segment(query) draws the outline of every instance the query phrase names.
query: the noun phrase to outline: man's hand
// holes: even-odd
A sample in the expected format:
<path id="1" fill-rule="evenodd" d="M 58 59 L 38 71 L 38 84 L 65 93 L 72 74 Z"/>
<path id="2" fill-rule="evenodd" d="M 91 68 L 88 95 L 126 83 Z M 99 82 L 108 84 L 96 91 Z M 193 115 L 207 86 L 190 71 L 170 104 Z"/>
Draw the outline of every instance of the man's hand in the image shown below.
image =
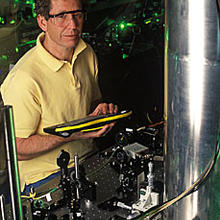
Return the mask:
<path id="1" fill-rule="evenodd" d="M 90 115 L 91 116 L 99 115 L 114 114 L 118 112 L 118 106 L 113 104 L 113 103 L 108 104 L 106 103 L 100 103 Z"/>
<path id="2" fill-rule="evenodd" d="M 73 133 L 70 137 L 70 138 L 77 139 L 81 139 L 96 138 L 105 136 L 112 128 L 115 124 L 114 122 L 106 125 L 101 129 L 97 131 L 87 132 L 79 132 Z M 114 114 L 118 112 L 118 106 L 113 104 L 113 103 L 108 104 L 106 103 L 100 103 L 96 108 L 89 116 L 104 115 L 110 114 Z"/>
<path id="3" fill-rule="evenodd" d="M 104 127 L 96 131 L 84 132 L 76 132 L 72 134 L 69 138 L 65 138 L 66 140 L 70 139 L 71 140 L 82 139 L 86 139 L 102 137 L 106 135 L 112 128 L 115 124 L 116 123 L 111 123 L 104 126 Z"/>

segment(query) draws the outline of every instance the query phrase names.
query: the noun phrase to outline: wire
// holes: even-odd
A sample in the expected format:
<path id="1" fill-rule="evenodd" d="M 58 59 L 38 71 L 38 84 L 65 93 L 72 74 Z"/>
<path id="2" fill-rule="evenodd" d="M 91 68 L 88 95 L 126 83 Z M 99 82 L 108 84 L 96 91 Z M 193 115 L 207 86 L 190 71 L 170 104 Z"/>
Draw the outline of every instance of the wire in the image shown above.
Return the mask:
<path id="1" fill-rule="evenodd" d="M 142 219 L 145 217 L 159 214 L 159 213 L 173 204 L 177 202 L 185 197 L 198 190 L 199 188 L 205 181 L 211 172 L 219 156 L 220 152 L 219 140 L 218 139 L 216 146 L 215 154 L 213 158 L 209 163 L 206 168 L 203 172 L 201 176 L 193 183 L 191 187 L 190 187 L 180 194 L 172 199 L 163 203 L 163 204 L 155 206 L 151 208 L 146 212 L 142 214 L 136 218 L 134 219 Z"/>
<path id="2" fill-rule="evenodd" d="M 162 121 L 155 123 L 147 126 L 150 128 L 155 127 L 159 125 L 164 124 L 164 121 Z"/>
<path id="3" fill-rule="evenodd" d="M 152 128 L 157 126 L 160 125 L 164 124 L 164 121 L 161 121 L 147 126 L 143 126 L 136 129 L 138 131 L 145 130 L 147 128 Z"/>
<path id="4" fill-rule="evenodd" d="M 36 197 L 37 193 L 35 192 L 33 193 L 29 193 L 29 195 L 21 195 L 22 200 L 23 199 L 27 199 L 38 200 L 42 198 L 47 197 L 47 195 L 48 195 L 58 190 L 59 188 L 60 187 L 56 187 L 54 188 L 45 194 L 44 194 L 40 196 Z"/>

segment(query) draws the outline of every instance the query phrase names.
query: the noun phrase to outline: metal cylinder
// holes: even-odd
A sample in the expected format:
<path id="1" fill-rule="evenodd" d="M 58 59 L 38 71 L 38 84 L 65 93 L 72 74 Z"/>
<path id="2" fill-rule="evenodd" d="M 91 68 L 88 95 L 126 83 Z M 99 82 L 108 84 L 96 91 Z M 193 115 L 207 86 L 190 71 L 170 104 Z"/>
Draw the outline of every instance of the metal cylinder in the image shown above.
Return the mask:
<path id="1" fill-rule="evenodd" d="M 216 145 L 220 130 L 220 72 L 219 51 L 218 47 L 219 43 L 219 24 L 216 1 L 210 0 L 190 1 L 192 0 L 166 0 L 165 5 L 166 5 L 165 56 L 165 115 L 166 122 L 165 135 L 165 200 L 169 200 L 181 193 L 191 186 L 200 176 L 209 162 L 214 156 Z M 220 189 L 219 185 L 220 171 L 220 165 L 218 161 L 215 169 L 209 177 L 205 184 L 197 191 L 171 206 L 167 211 L 166 219 L 173 220 L 206 220 L 210 219 L 215 220 L 220 219 Z"/>
<path id="2" fill-rule="evenodd" d="M 17 160 L 17 155 L 16 144 L 14 126 L 13 113 L 12 106 L 3 106 L 0 111 L 0 113 L 1 133 L 0 135 L 4 140 L 5 149 L 7 165 L 9 183 L 10 195 L 10 200 L 12 211 L 12 218 L 15 220 L 23 220 L 23 214 L 21 201 L 20 194 L 20 187 L 19 176 Z"/>

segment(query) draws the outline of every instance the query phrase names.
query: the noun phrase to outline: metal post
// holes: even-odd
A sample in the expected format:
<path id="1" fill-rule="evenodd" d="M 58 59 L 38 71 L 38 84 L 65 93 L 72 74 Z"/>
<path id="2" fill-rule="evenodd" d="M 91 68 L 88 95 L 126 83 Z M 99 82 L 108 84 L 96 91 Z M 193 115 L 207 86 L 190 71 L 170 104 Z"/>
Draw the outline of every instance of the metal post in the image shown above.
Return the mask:
<path id="1" fill-rule="evenodd" d="M 3 106 L 1 109 L 1 123 L 3 123 L 3 125 L 4 131 L 2 132 L 4 136 L 5 149 L 6 153 L 7 164 L 9 183 L 11 202 L 12 211 L 13 219 L 16 220 L 23 220 L 23 215 L 21 202 L 20 193 L 20 186 L 17 159 L 16 142 L 14 128 L 14 124 L 12 106 Z"/>
<path id="2" fill-rule="evenodd" d="M 5 206 L 5 202 L 4 195 L 0 195 L 0 202 L 1 214 L 1 218 L 2 220 L 6 220 Z"/>

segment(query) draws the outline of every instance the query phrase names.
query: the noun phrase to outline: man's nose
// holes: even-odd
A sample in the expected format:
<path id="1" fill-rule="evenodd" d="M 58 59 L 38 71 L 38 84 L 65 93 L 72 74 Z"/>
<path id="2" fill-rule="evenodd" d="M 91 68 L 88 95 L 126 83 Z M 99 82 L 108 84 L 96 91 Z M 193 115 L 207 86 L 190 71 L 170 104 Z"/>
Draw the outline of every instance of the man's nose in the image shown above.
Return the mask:
<path id="1" fill-rule="evenodd" d="M 68 22 L 68 26 L 69 25 L 74 28 L 78 26 L 78 21 L 74 15 L 69 14 Z"/>

